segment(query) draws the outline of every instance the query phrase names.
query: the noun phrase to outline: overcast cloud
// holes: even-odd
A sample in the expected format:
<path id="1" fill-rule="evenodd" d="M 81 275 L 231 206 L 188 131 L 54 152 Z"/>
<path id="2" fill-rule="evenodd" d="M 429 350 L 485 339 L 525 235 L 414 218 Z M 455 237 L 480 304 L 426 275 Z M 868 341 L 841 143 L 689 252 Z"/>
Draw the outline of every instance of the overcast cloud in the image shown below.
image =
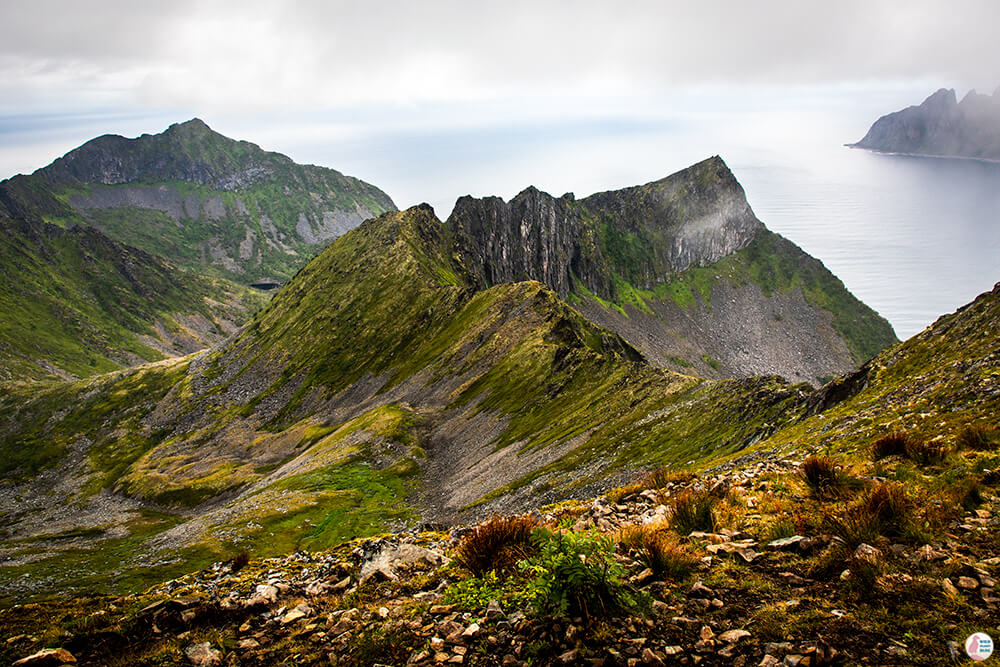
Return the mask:
<path id="1" fill-rule="evenodd" d="M 192 107 L 221 110 L 302 107 L 341 108 L 390 103 L 395 105 L 486 101 L 500 99 L 552 100 L 637 97 L 694 85 L 790 85 L 877 81 L 928 80 L 992 89 L 998 82 L 1000 4 L 992 0 L 877 2 L 873 0 L 736 2 L 473 2 L 467 1 L 305 2 L 200 2 L 142 3 L 102 0 L 86 2 L 5 2 L 0 9 L 0 96 L 6 114 L 44 108 L 101 106 Z"/>

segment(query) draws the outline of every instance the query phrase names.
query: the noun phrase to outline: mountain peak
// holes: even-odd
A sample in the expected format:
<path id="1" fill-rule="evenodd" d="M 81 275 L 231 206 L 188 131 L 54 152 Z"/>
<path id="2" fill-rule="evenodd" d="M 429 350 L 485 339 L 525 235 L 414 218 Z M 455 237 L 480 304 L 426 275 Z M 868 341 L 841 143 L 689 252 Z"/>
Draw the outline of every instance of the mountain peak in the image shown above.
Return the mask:
<path id="1" fill-rule="evenodd" d="M 884 152 L 931 156 L 962 157 L 995 160 L 1000 159 L 1000 107 L 996 104 L 997 98 L 978 94 L 974 89 L 969 91 L 959 103 L 954 89 L 941 88 L 928 97 L 918 106 L 912 106 L 883 116 L 876 121 L 862 139 L 851 146 Z"/>
<path id="2" fill-rule="evenodd" d="M 937 108 L 939 109 L 951 107 L 957 104 L 957 98 L 955 89 L 949 89 L 941 88 L 925 99 L 920 106 L 924 108 L 931 109 Z"/>

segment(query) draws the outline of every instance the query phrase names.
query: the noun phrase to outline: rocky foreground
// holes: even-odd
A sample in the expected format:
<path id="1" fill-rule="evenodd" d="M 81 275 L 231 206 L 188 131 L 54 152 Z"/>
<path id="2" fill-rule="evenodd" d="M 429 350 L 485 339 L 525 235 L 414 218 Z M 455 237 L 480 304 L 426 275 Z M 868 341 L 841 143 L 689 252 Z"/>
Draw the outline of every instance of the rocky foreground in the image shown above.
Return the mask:
<path id="1" fill-rule="evenodd" d="M 946 664 L 965 661 L 964 639 L 975 631 L 998 635 L 1000 612 L 996 583 L 1000 560 L 997 435 L 992 431 L 971 428 L 952 444 L 921 443 L 897 433 L 876 442 L 873 450 L 839 460 L 813 455 L 800 462 L 765 454 L 749 455 L 703 475 L 655 473 L 637 483 L 586 502 L 570 501 L 525 516 L 443 531 L 411 532 L 349 542 L 329 551 L 254 560 L 244 555 L 129 597 L 63 599 L 0 610 L 0 660 L 17 665 L 83 664 L 304 665 L 463 665 L 733 665 Z M 534 529 L 529 542 L 500 525 Z"/>

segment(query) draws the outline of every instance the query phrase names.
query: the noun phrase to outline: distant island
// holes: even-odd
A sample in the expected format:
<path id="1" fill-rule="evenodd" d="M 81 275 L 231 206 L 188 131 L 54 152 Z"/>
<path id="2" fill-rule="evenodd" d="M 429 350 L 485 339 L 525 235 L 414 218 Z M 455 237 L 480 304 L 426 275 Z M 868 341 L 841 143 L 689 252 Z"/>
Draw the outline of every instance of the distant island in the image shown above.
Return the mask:
<path id="1" fill-rule="evenodd" d="M 991 95 L 978 94 L 972 89 L 959 103 L 954 89 L 941 89 L 930 96 L 922 103 L 881 117 L 872 126 L 863 139 L 847 146 L 883 152 L 946 157 L 956 157 L 1000 161 L 1000 87 Z"/>

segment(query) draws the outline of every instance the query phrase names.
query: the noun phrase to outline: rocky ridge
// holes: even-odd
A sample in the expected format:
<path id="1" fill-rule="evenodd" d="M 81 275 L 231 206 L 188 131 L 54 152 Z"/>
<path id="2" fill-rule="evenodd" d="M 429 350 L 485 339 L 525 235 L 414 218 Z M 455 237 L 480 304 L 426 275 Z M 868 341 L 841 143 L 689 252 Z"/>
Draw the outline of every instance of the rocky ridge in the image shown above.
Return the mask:
<path id="1" fill-rule="evenodd" d="M 622 335 L 656 365 L 705 377 L 741 377 L 776 373 L 790 380 L 817 383 L 857 366 L 896 339 L 887 323 L 855 299 L 821 264 L 784 239 L 768 231 L 754 215 L 737 180 L 718 155 L 656 182 L 576 200 L 570 193 L 559 199 L 530 187 L 506 203 L 498 197 L 460 198 L 446 223 L 454 238 L 455 251 L 483 286 L 528 279 L 541 281 L 578 308 L 591 320 Z"/>

